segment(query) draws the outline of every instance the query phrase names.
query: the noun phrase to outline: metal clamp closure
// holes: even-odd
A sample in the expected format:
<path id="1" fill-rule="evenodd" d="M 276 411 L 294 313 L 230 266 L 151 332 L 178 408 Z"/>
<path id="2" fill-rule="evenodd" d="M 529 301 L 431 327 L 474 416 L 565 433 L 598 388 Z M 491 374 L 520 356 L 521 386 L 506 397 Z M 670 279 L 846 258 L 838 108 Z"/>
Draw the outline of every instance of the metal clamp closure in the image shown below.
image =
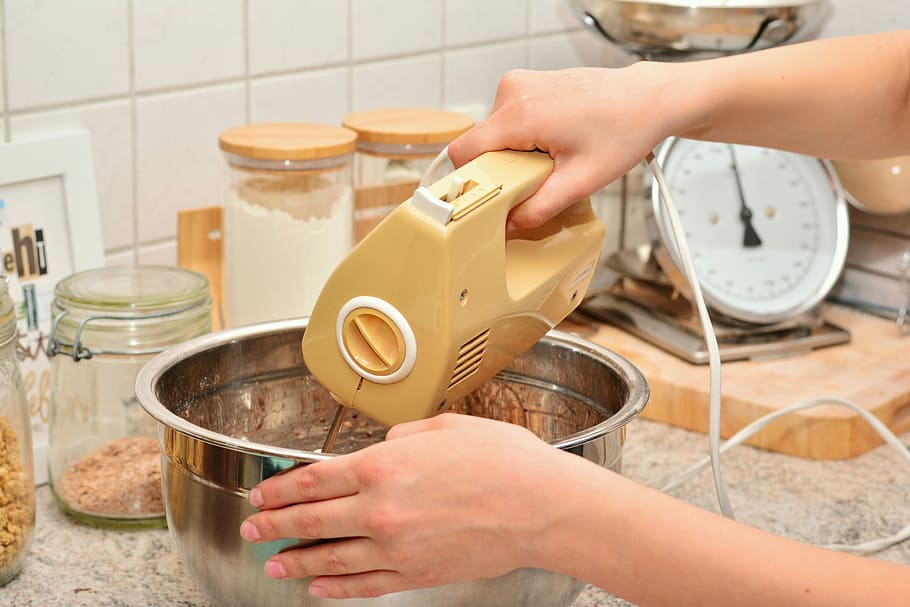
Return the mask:
<path id="1" fill-rule="evenodd" d="M 68 355 L 76 362 L 89 359 L 96 355 L 149 355 L 161 353 L 165 348 L 159 348 L 144 350 L 92 350 L 84 346 L 81 340 L 83 331 L 88 323 L 99 320 L 145 320 L 175 316 L 198 307 L 203 304 L 204 300 L 177 309 L 164 312 L 138 315 L 124 315 L 102 314 L 89 316 L 81 320 L 78 325 L 74 337 L 74 343 L 70 344 L 59 340 L 56 336 L 59 323 L 70 311 L 65 309 L 53 318 L 46 354 L 50 358 L 62 353 Z M 56 297 L 51 307 L 58 306 Z"/>

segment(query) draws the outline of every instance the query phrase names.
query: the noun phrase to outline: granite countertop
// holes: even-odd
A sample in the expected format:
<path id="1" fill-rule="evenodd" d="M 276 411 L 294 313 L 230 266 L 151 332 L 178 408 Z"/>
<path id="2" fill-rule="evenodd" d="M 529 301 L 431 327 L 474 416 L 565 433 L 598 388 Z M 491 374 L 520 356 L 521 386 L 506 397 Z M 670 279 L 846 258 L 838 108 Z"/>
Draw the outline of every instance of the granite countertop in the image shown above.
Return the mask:
<path id="1" fill-rule="evenodd" d="M 892 449 L 882 447 L 852 460 L 824 462 L 805 460 L 740 446 L 724 456 L 724 471 L 738 519 L 761 528 L 810 542 L 856 542 L 889 535 L 910 522 L 910 470 Z M 167 530 L 123 532 L 96 529 L 71 521 L 57 507 L 46 485 L 38 489 L 38 517 L 36 533 L 23 573 L 0 591 L 0 605 L 20 607 L 211 607 L 184 570 Z M 704 435 L 638 419 L 630 426 L 624 457 L 624 474 L 656 488 L 702 457 L 708 446 Z M 716 510 L 709 471 L 705 471 L 673 494 L 700 507 Z M 630 605 L 598 588 L 587 587 L 572 607 L 600 607 Z M 910 541 L 877 554 L 875 558 L 910 564 Z M 910 432 L 902 437 L 905 443 L 910 441 Z"/>

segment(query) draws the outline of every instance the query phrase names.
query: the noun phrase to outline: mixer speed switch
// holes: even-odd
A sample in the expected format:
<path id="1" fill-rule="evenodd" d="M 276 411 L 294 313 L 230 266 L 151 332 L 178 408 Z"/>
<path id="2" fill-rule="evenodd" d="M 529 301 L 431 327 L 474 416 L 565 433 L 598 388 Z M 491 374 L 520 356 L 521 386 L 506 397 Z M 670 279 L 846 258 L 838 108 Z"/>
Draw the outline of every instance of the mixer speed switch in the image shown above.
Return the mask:
<path id="1" fill-rule="evenodd" d="M 416 360 L 416 339 L 413 331 L 404 315 L 388 302 L 377 297 L 359 296 L 351 299 L 340 309 L 336 326 L 336 337 L 339 349 L 347 364 L 360 376 L 375 383 L 388 384 L 402 380 L 410 373 Z"/>

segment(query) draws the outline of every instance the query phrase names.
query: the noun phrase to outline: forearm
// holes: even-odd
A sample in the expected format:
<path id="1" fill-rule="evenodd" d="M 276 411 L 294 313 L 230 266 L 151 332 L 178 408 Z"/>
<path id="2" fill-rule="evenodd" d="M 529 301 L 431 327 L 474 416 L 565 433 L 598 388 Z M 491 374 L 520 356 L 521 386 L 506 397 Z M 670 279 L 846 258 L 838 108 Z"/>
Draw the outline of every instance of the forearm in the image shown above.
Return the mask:
<path id="1" fill-rule="evenodd" d="M 660 101 L 660 111 L 669 117 L 668 134 L 688 137 L 774 147 L 826 158 L 881 157 L 910 154 L 910 29 L 901 32 L 815 41 L 732 57 L 678 65 L 641 63 L 639 69 L 664 71 L 670 85 Z"/>
<path id="2" fill-rule="evenodd" d="M 569 507 L 561 524 L 552 527 L 554 535 L 545 535 L 549 550 L 546 566 L 580 578 L 644 606 L 784 605 L 836 607 L 869 604 L 880 606 L 905 605 L 910 592 L 910 569 L 902 566 L 826 550 L 765 533 L 679 501 L 609 473 L 566 475 L 565 492 L 556 492 Z"/>

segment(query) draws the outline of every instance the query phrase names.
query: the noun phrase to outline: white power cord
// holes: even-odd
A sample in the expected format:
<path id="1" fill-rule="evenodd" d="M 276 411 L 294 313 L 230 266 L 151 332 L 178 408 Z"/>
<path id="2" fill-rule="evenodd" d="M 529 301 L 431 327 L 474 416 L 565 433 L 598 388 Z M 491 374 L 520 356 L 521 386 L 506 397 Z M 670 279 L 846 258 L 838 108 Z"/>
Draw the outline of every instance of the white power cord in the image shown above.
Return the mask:
<path id="1" fill-rule="evenodd" d="M 426 187 L 435 181 L 435 175 L 444 162 L 449 161 L 448 152 L 448 148 L 446 145 L 430 163 L 427 167 L 419 183 L 419 187 Z"/>
<path id="2" fill-rule="evenodd" d="M 683 229 L 660 167 L 652 152 L 645 160 L 650 168 L 659 189 L 662 206 L 670 221 L 671 230 L 687 281 L 690 287 L 707 346 L 709 357 L 710 382 L 709 393 L 709 457 L 705 458 L 685 471 L 676 479 L 663 487 L 661 491 L 667 491 L 685 482 L 710 463 L 712 467 L 718 502 L 722 513 L 729 518 L 735 519 L 720 469 L 720 454 L 743 442 L 779 418 L 794 412 L 827 404 L 831 404 L 847 407 L 859 414 L 874 430 L 910 464 L 910 451 L 889 428 L 865 409 L 850 401 L 835 397 L 820 397 L 799 402 L 756 419 L 739 431 L 720 448 L 721 386 L 721 363 L 716 338 L 688 249 Z M 871 554 L 910 538 L 910 524 L 889 537 L 857 544 L 830 544 L 822 546 L 830 549 L 861 554 Z"/>
<path id="3" fill-rule="evenodd" d="M 888 427 L 866 410 L 851 401 L 834 397 L 819 397 L 798 402 L 779 410 L 758 418 L 735 433 L 720 449 L 721 454 L 740 444 L 779 418 L 795 412 L 823 405 L 838 405 L 852 409 L 867 421 L 883 438 L 893 448 L 910 464 L 910 452 Z M 855 553 L 866 554 L 880 551 L 910 538 L 910 524 L 889 537 L 854 545 L 846 544 L 829 544 L 822 547 Z M 711 457 L 706 457 L 687 469 L 676 478 L 661 488 L 662 492 L 667 492 L 687 482 L 711 462 Z"/>
<path id="4" fill-rule="evenodd" d="M 720 462 L 721 377 L 721 364 L 718 344 L 686 242 L 684 230 L 664 179 L 662 171 L 653 153 L 649 153 L 645 160 L 649 167 L 659 188 L 661 201 L 670 221 L 671 232 L 683 267 L 683 271 L 690 286 L 707 347 L 709 362 L 709 450 L 717 499 L 722 515 L 735 520 L 733 511 L 721 473 Z"/>
<path id="5" fill-rule="evenodd" d="M 709 464 L 712 468 L 716 494 L 721 513 L 731 519 L 735 518 L 720 468 L 720 455 L 743 442 L 777 419 L 794 412 L 826 404 L 831 404 L 848 407 L 856 412 L 892 447 L 910 464 L 910 451 L 887 426 L 864 409 L 851 401 L 834 397 L 821 397 L 799 402 L 755 420 L 740 430 L 721 447 L 720 442 L 721 396 L 721 361 L 716 337 L 691 258 L 681 223 L 661 169 L 653 153 L 649 153 L 645 160 L 651 171 L 659 189 L 661 204 L 669 219 L 671 231 L 685 276 L 690 286 L 695 306 L 706 342 L 709 364 L 709 456 L 689 468 L 661 490 L 667 491 L 687 481 Z M 822 547 L 860 554 L 874 553 L 910 538 L 910 524 L 891 536 L 858 544 L 829 544 Z M 420 186 L 426 186 L 433 182 L 435 174 L 449 156 L 445 147 L 428 166 L 420 182 Z"/>

